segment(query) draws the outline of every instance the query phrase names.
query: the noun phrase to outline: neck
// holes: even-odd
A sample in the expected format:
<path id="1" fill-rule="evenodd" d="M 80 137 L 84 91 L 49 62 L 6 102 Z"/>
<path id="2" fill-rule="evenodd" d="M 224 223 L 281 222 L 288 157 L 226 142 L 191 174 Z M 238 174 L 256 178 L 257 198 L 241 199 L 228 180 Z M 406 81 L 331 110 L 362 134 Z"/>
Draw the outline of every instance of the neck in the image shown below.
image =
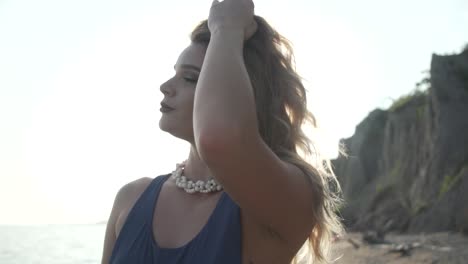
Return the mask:
<path id="1" fill-rule="evenodd" d="M 200 157 L 196 148 L 194 145 L 192 145 L 190 151 L 188 159 L 187 159 L 184 171 L 184 175 L 194 181 L 199 180 L 205 181 L 210 179 L 214 177 L 213 176 L 209 168 L 208 167 Z"/>

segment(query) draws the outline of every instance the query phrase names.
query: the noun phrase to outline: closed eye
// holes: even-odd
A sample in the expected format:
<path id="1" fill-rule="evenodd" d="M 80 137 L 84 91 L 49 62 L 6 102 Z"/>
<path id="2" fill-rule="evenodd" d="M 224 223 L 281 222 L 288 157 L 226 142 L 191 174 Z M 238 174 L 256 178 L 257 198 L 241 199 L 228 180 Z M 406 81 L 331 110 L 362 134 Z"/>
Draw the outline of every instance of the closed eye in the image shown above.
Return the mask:
<path id="1" fill-rule="evenodd" d="M 184 80 L 190 83 L 197 83 L 198 79 L 196 79 L 184 77 Z"/>

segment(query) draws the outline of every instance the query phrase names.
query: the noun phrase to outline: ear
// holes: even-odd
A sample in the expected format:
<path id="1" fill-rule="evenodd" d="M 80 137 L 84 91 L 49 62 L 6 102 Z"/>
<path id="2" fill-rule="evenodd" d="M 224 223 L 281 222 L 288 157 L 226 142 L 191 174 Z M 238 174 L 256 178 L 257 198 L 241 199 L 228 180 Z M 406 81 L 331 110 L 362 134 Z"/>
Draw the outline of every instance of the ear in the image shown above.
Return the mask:
<path id="1" fill-rule="evenodd" d="M 253 20 L 252 18 L 252 23 L 245 29 L 245 33 L 244 38 L 245 41 L 249 39 L 254 35 L 258 28 L 258 25 L 254 18 Z"/>

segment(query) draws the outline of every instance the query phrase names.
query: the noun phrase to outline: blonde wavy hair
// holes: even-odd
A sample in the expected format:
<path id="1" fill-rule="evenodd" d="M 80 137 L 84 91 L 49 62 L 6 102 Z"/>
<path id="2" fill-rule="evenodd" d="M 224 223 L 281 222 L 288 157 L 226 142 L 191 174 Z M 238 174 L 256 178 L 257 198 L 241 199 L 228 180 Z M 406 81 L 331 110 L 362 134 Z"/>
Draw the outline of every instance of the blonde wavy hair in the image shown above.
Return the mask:
<path id="1" fill-rule="evenodd" d="M 340 196 L 341 190 L 328 160 L 321 155 L 317 147 L 303 131 L 303 125 L 308 124 L 315 128 L 317 127 L 315 116 L 307 108 L 306 90 L 296 70 L 293 52 L 290 42 L 275 30 L 261 17 L 255 16 L 258 28 L 254 35 L 244 43 L 243 53 L 245 65 L 253 87 L 260 133 L 264 141 L 278 157 L 299 167 L 307 176 L 314 191 L 315 204 L 312 209 L 315 224 L 306 242 L 294 258 L 292 263 L 328 263 L 330 247 L 333 235 L 342 233 L 342 227 L 336 212 L 341 201 Z M 206 20 L 200 23 L 191 33 L 191 42 L 208 45 L 210 38 L 210 33 Z"/>

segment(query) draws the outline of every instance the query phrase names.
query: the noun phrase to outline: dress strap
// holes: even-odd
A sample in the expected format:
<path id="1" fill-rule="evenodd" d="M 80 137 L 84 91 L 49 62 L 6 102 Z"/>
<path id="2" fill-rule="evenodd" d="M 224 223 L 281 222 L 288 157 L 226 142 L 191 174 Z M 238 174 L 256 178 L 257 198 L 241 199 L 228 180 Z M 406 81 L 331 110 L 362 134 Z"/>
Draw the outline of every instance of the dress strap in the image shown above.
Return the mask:
<path id="1" fill-rule="evenodd" d="M 161 187 L 165 181 L 169 178 L 171 174 L 168 174 L 155 177 L 143 192 L 130 210 L 116 241 L 111 256 L 111 263 L 126 263 L 128 262 L 121 262 L 120 258 L 122 258 L 122 252 L 129 252 L 131 251 L 135 241 L 139 241 L 139 243 L 145 242 L 137 240 L 143 238 L 141 237 L 145 230 L 147 225 L 151 226 L 152 211 L 151 208 L 155 203 Z M 132 261 L 128 263 L 137 263 Z"/>
<path id="2" fill-rule="evenodd" d="M 145 222 L 146 220 L 151 226 L 151 222 L 154 208 L 158 199 L 161 188 L 165 181 L 169 178 L 171 174 L 169 174 L 165 175 L 159 176 L 152 180 L 152 181 L 148 187 L 144 192 L 141 197 L 142 201 L 136 203 L 142 206 L 142 215 L 144 215 Z"/>

